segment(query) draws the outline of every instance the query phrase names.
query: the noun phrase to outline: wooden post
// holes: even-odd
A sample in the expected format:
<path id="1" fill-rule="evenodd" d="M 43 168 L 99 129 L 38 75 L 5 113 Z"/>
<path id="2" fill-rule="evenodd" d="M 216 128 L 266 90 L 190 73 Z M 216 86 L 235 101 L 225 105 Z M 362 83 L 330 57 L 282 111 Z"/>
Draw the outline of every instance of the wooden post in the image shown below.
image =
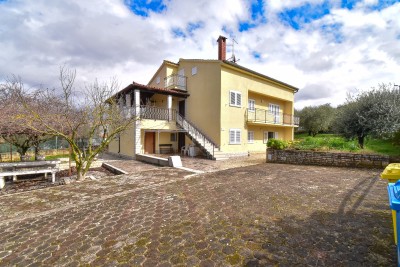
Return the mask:
<path id="1" fill-rule="evenodd" d="M 10 142 L 10 153 L 11 163 L 13 161 L 12 154 L 12 145 Z"/>

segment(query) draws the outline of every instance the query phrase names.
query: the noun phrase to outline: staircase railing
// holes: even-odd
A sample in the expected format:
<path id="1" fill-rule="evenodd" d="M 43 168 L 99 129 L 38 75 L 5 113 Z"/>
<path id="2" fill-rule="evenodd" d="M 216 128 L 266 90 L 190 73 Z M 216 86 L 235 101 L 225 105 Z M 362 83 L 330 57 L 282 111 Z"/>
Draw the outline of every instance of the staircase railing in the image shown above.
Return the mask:
<path id="1" fill-rule="evenodd" d="M 205 134 L 199 129 L 191 122 L 178 113 L 176 115 L 176 120 L 177 124 L 185 130 L 186 130 L 189 135 L 210 155 L 214 158 L 214 155 L 215 149 L 219 149 L 218 145 L 209 137 Z"/>

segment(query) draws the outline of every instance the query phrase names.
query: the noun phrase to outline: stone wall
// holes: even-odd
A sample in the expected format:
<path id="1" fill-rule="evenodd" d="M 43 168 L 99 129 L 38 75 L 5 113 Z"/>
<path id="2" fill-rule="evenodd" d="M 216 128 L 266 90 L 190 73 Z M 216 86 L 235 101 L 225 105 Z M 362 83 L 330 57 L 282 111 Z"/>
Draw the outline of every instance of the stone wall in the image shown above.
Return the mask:
<path id="1" fill-rule="evenodd" d="M 323 152 L 299 150 L 277 150 L 268 148 L 267 151 L 267 162 L 274 163 L 284 163 L 289 164 L 310 165 L 331 166 L 346 167 L 376 168 L 384 168 L 388 165 L 390 161 L 389 156 L 369 154 L 343 153 Z"/>

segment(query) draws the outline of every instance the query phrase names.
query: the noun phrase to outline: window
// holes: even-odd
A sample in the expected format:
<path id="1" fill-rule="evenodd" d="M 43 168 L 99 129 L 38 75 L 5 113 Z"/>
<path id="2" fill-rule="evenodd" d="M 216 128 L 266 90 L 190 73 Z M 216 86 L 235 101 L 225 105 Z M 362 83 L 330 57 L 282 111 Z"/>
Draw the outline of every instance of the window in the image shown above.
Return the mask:
<path id="1" fill-rule="evenodd" d="M 229 144 L 240 144 L 241 142 L 241 130 L 239 129 L 230 129 L 229 132 Z"/>
<path id="2" fill-rule="evenodd" d="M 252 112 L 256 111 L 255 110 L 255 100 L 251 99 L 249 99 L 248 102 L 248 110 Z"/>
<path id="3" fill-rule="evenodd" d="M 264 143 L 267 143 L 268 141 L 268 139 L 278 139 L 278 132 L 269 132 L 265 131 L 264 134 Z"/>
<path id="4" fill-rule="evenodd" d="M 248 131 L 248 143 L 254 143 L 254 131 Z"/>
<path id="5" fill-rule="evenodd" d="M 197 74 L 197 66 L 193 66 L 195 67 L 192 67 L 192 72 L 191 70 L 192 76 Z"/>
<path id="6" fill-rule="evenodd" d="M 280 111 L 280 106 L 275 104 L 269 104 L 269 114 L 274 114 L 278 115 Z"/>
<path id="7" fill-rule="evenodd" d="M 175 133 L 171 133 L 170 137 L 170 141 L 172 142 L 176 142 L 177 140 L 177 134 Z"/>
<path id="8" fill-rule="evenodd" d="M 230 91 L 230 106 L 241 107 L 241 93 L 236 91 Z"/>
<path id="9" fill-rule="evenodd" d="M 269 104 L 269 114 L 273 115 L 273 119 L 274 123 L 279 123 L 280 119 L 280 106 L 275 104 Z"/>
<path id="10" fill-rule="evenodd" d="M 161 83 L 160 82 L 160 78 L 161 77 L 157 76 L 156 81 L 157 84 Z"/>

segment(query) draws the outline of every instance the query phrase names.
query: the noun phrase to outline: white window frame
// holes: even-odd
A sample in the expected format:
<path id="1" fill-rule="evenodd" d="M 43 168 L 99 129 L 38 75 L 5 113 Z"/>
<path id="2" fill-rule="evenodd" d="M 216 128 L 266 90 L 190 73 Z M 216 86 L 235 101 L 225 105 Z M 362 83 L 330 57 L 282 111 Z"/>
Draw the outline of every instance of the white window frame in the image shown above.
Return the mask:
<path id="1" fill-rule="evenodd" d="M 263 134 L 263 142 L 265 145 L 268 141 L 269 137 L 269 133 L 272 133 L 273 135 L 274 136 L 270 138 L 273 139 L 271 138 L 276 139 L 278 139 L 278 132 L 266 131 L 264 131 Z"/>
<path id="2" fill-rule="evenodd" d="M 249 144 L 253 144 L 254 142 L 254 131 L 248 131 L 248 142 Z"/>
<path id="3" fill-rule="evenodd" d="M 157 76 L 156 79 L 156 83 L 159 84 L 160 82 L 160 76 Z"/>
<path id="4" fill-rule="evenodd" d="M 236 145 L 241 144 L 241 129 L 229 129 L 229 144 L 232 145 Z M 232 136 L 232 132 L 233 134 L 233 139 L 231 138 Z"/>
<path id="5" fill-rule="evenodd" d="M 268 107 L 269 111 L 269 114 L 274 116 L 274 123 L 280 123 L 280 105 L 275 104 L 271 103 L 270 102 Z"/>
<path id="6" fill-rule="evenodd" d="M 229 93 L 229 102 L 230 106 L 237 107 L 241 107 L 242 99 L 242 93 L 238 91 L 230 90 Z M 237 97 L 240 96 L 240 98 Z"/>
<path id="7" fill-rule="evenodd" d="M 253 99 L 248 99 L 248 110 L 251 112 L 255 112 L 255 100 Z"/>
<path id="8" fill-rule="evenodd" d="M 196 66 L 192 67 L 192 68 L 191 72 L 192 76 L 196 75 L 198 70 L 197 71 L 197 66 Z"/>

